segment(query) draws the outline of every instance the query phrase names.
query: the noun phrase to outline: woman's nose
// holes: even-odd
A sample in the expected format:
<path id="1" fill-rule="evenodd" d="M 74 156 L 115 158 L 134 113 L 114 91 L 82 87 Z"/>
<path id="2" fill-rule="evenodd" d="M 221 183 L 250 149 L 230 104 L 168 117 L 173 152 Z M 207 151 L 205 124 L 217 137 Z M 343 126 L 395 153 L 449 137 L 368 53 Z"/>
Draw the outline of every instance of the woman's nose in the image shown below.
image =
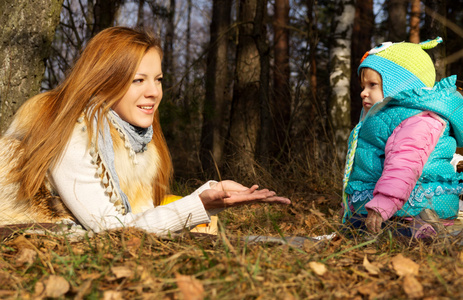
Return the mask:
<path id="1" fill-rule="evenodd" d="M 155 83 L 152 83 L 148 86 L 146 91 L 145 94 L 146 97 L 155 97 L 159 96 L 162 90 L 162 86 L 157 82 L 153 82 Z"/>

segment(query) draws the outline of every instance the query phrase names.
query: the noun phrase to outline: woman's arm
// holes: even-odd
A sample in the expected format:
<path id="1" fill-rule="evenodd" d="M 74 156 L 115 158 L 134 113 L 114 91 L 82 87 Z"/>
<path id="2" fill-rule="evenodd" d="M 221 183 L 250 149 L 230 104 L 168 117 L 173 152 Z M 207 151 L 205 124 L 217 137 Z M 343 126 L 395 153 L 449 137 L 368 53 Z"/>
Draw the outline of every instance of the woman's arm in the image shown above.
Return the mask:
<path id="1" fill-rule="evenodd" d="M 257 190 L 257 185 L 249 188 L 233 181 L 227 180 L 219 182 L 209 181 L 190 195 L 166 205 L 150 208 L 139 214 L 128 213 L 124 215 L 118 212 L 115 206 L 111 203 L 99 176 L 96 175 L 96 166 L 91 163 L 91 157 L 87 148 L 87 133 L 83 131 L 81 126 L 77 126 L 59 164 L 51 170 L 51 181 L 64 203 L 83 226 L 96 232 L 109 229 L 132 226 L 141 228 L 151 232 L 160 234 L 176 231 L 201 224 L 210 222 L 210 215 L 216 214 L 225 208 L 252 203 L 274 203 L 289 204 L 290 200 L 284 197 L 277 197 L 274 192 L 267 189 Z"/>
<path id="2" fill-rule="evenodd" d="M 369 202 L 365 206 L 368 211 L 367 223 L 374 232 L 379 231 L 382 221 L 388 219 L 399 210 L 400 210 L 409 197 L 418 180 L 422 173 L 423 168 L 430 154 L 434 149 L 443 131 L 444 125 L 440 119 L 433 114 L 425 113 L 411 117 L 403 121 L 394 131 L 387 141 L 385 151 L 385 159 L 383 172 L 375 187 L 374 193 L 374 198 Z"/>
<path id="3" fill-rule="evenodd" d="M 165 206 L 153 207 L 139 214 L 128 213 L 124 215 L 118 212 L 115 206 L 111 203 L 99 176 L 96 175 L 96 167 L 91 162 L 91 157 L 87 148 L 87 133 L 82 130 L 81 126 L 76 126 L 70 141 L 58 165 L 51 170 L 51 181 L 64 203 L 83 226 L 87 229 L 97 232 L 108 229 L 133 226 L 141 228 L 154 233 L 164 233 L 177 231 L 187 227 L 210 222 L 210 218 L 203 205 L 199 196 L 203 191 L 210 188 L 210 183 L 207 183 L 190 195 Z"/>

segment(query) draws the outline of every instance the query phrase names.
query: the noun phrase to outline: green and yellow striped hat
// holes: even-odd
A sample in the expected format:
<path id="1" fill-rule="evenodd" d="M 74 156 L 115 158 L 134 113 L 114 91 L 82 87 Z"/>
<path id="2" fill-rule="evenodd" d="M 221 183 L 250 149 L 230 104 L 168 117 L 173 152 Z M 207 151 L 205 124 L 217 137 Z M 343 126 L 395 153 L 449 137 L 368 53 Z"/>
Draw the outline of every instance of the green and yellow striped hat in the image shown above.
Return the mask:
<path id="1" fill-rule="evenodd" d="M 438 37 L 435 39 L 426 41 L 418 44 L 405 42 L 395 43 L 389 42 L 383 43 L 367 52 L 362 58 L 361 63 L 358 69 L 359 74 L 362 68 L 370 68 L 376 71 L 381 75 L 384 97 L 389 97 L 405 90 L 426 87 L 434 87 L 436 74 L 433 62 L 430 57 L 424 50 L 433 48 L 442 42 L 442 38 Z"/>

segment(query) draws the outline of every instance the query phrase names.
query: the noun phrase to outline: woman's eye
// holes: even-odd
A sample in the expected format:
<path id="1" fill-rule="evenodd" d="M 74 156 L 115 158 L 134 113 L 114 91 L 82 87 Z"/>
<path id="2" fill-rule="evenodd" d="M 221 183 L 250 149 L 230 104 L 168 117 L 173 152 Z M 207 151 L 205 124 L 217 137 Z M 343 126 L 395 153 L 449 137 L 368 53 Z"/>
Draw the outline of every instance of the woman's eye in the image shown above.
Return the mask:
<path id="1" fill-rule="evenodd" d="M 393 43 L 391 42 L 385 42 L 377 46 L 369 51 L 369 54 L 375 54 L 385 50 L 386 49 L 393 45 Z"/>
<path id="2" fill-rule="evenodd" d="M 162 77 L 161 77 L 156 80 L 161 83 L 162 83 L 163 79 Z"/>
<path id="3" fill-rule="evenodd" d="M 133 83 L 139 83 L 143 82 L 143 79 L 135 79 L 134 78 Z"/>

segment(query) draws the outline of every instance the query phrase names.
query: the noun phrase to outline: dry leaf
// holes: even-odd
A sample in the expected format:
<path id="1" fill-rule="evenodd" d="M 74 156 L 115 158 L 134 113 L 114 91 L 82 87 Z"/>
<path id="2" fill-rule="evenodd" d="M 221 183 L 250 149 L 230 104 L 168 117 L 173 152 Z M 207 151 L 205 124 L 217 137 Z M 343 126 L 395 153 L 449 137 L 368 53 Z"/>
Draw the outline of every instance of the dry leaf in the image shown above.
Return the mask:
<path id="1" fill-rule="evenodd" d="M 323 196 L 321 196 L 319 197 L 314 201 L 318 204 L 322 204 L 328 202 L 328 200 Z"/>
<path id="2" fill-rule="evenodd" d="M 45 293 L 47 297 L 57 298 L 65 294 L 69 291 L 70 286 L 68 282 L 62 277 L 61 276 L 51 275 L 45 282 Z"/>
<path id="3" fill-rule="evenodd" d="M 463 268 L 456 267 L 455 270 L 458 275 L 463 275 Z"/>
<path id="4" fill-rule="evenodd" d="M 311 214 L 306 216 L 306 220 L 304 222 L 307 227 L 311 228 L 318 224 L 319 222 L 316 216 Z"/>
<path id="5" fill-rule="evenodd" d="M 109 290 L 110 291 L 105 291 L 103 295 L 103 299 L 106 300 L 123 300 L 122 293 L 117 291 L 113 291 Z"/>
<path id="6" fill-rule="evenodd" d="M 326 267 L 323 263 L 312 261 L 313 262 L 309 262 L 309 266 L 313 272 L 320 276 L 322 276 L 327 272 L 327 268 Z"/>
<path id="7" fill-rule="evenodd" d="M 369 273 L 373 275 L 378 275 L 380 272 L 380 268 L 374 265 L 369 262 L 367 257 L 366 255 L 364 256 L 363 265 L 368 272 Z"/>
<path id="8" fill-rule="evenodd" d="M 376 294 L 376 291 L 378 286 L 376 282 L 370 282 L 370 283 L 360 286 L 357 288 L 359 293 L 363 295 L 369 295 Z"/>
<path id="9" fill-rule="evenodd" d="M 86 274 L 88 273 L 84 273 L 80 275 L 81 279 L 84 280 L 90 279 L 91 280 L 97 279 L 101 277 L 103 275 L 100 273 L 92 273 Z"/>
<path id="10" fill-rule="evenodd" d="M 37 252 L 29 248 L 22 248 L 19 252 L 16 259 L 16 264 L 19 266 L 21 266 L 25 264 L 31 265 L 35 260 L 37 256 Z"/>
<path id="11" fill-rule="evenodd" d="M 296 298 L 292 295 L 288 293 L 286 293 L 283 298 L 285 300 L 296 300 Z"/>
<path id="12" fill-rule="evenodd" d="M 138 249 L 140 247 L 141 243 L 141 239 L 137 237 L 132 237 L 131 239 L 126 242 L 127 247 L 132 248 L 136 248 Z"/>
<path id="13" fill-rule="evenodd" d="M 461 251 L 460 253 L 459 251 L 458 257 L 461 263 L 462 261 L 463 263 L 463 251 Z"/>
<path id="14" fill-rule="evenodd" d="M 43 282 L 39 281 L 40 282 L 36 282 L 34 289 L 34 299 L 42 299 L 44 297 L 43 294 L 45 290 L 45 284 L 44 286 Z"/>
<path id="15" fill-rule="evenodd" d="M 131 239 L 126 242 L 127 249 L 130 254 L 134 257 L 138 257 L 138 254 L 140 250 L 141 243 L 141 239 L 137 237 L 132 237 Z"/>
<path id="16" fill-rule="evenodd" d="M 378 251 L 375 249 L 364 249 L 363 252 L 365 254 L 376 254 Z"/>
<path id="17" fill-rule="evenodd" d="M 398 254 L 398 255 L 392 258 L 391 261 L 393 267 L 397 275 L 402 276 L 409 275 L 407 274 L 414 275 L 418 275 L 419 265 L 414 262 L 410 259 L 409 258 L 405 258 L 402 254 Z"/>
<path id="18" fill-rule="evenodd" d="M 84 299 L 85 296 L 90 293 L 92 285 L 92 280 L 87 280 L 78 288 L 78 292 L 74 299 L 75 300 L 79 300 Z"/>
<path id="19" fill-rule="evenodd" d="M 202 283 L 194 277 L 190 276 L 183 275 L 176 273 L 175 276 L 176 276 L 177 284 L 185 300 L 200 300 L 204 299 L 204 289 Z"/>
<path id="20" fill-rule="evenodd" d="M 118 279 L 120 278 L 131 277 L 132 277 L 134 273 L 129 267 L 125 266 L 113 266 L 115 267 L 111 267 L 111 270 Z"/>
<path id="21" fill-rule="evenodd" d="M 405 292 L 409 298 L 420 298 L 424 297 L 423 288 L 419 281 L 413 275 L 409 274 L 406 274 L 403 280 L 403 287 Z"/>
<path id="22" fill-rule="evenodd" d="M 33 248 L 33 246 L 30 241 L 27 240 L 24 236 L 20 235 L 12 241 L 12 245 L 13 243 L 18 249 L 27 248 Z"/>

